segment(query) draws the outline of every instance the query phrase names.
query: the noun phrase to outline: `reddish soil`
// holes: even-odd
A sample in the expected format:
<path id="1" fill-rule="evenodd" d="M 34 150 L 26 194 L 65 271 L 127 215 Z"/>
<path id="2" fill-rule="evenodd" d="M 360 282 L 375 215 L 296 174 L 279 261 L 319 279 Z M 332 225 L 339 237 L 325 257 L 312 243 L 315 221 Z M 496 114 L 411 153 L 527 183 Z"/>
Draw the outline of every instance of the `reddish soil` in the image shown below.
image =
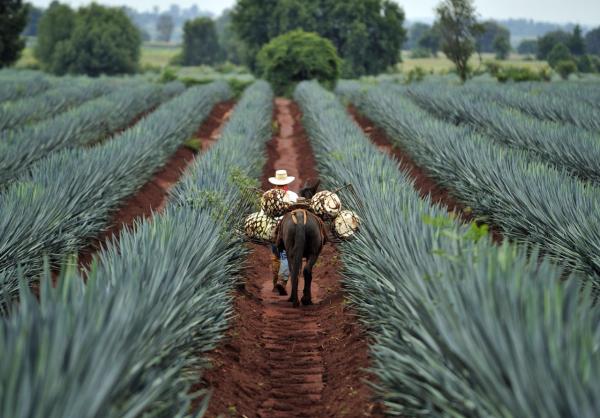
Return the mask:
<path id="1" fill-rule="evenodd" d="M 135 194 L 126 199 L 113 215 L 108 228 L 87 247 L 82 250 L 79 255 L 79 262 L 80 268 L 88 267 L 92 260 L 93 255 L 113 239 L 117 239 L 122 229 L 134 227 L 135 221 L 151 217 L 164 209 L 170 190 L 179 180 L 188 166 L 199 153 L 185 146 L 181 146 L 165 165 L 156 172 L 151 179 Z M 197 130 L 195 137 L 201 140 L 203 152 L 218 139 L 221 127 L 228 118 L 235 103 L 234 101 L 226 101 L 218 104 L 214 107 L 208 117 Z"/>
<path id="2" fill-rule="evenodd" d="M 380 150 L 395 158 L 400 164 L 401 169 L 408 174 L 413 181 L 414 186 L 421 197 L 430 196 L 432 202 L 441 206 L 447 208 L 448 212 L 453 213 L 461 220 L 466 223 L 475 221 L 473 214 L 466 206 L 453 197 L 449 190 L 441 186 L 421 167 L 414 162 L 408 153 L 398 146 L 392 143 L 383 129 L 379 128 L 369 119 L 360 113 L 355 107 L 351 105 L 348 110 L 351 115 L 364 132 Z M 500 229 L 493 225 L 488 225 L 492 238 L 493 242 L 500 244 L 503 238 Z"/>
<path id="3" fill-rule="evenodd" d="M 340 263 L 336 247 L 330 244 L 326 245 L 314 270 L 312 291 L 314 306 L 293 308 L 285 297 L 272 292 L 271 251 L 264 246 L 249 244 L 251 250 L 243 274 L 245 287 L 236 291 L 234 304 L 236 315 L 224 341 L 209 355 L 213 368 L 204 372 L 203 381 L 195 389 L 210 387 L 213 391 L 206 417 L 247 417 L 383 417 L 378 404 L 372 400 L 373 393 L 365 381 L 374 379 L 365 370 L 369 365 L 367 338 L 352 310 L 345 304 L 340 275 Z M 267 179 L 273 175 L 275 168 L 287 169 L 289 174 L 297 178 L 290 188 L 297 191 L 305 180 L 318 177 L 312 149 L 300 122 L 301 115 L 296 104 L 286 99 L 277 99 L 275 116 L 280 130 L 267 145 L 268 160 L 263 170 L 262 185 L 264 189 L 270 188 Z"/>

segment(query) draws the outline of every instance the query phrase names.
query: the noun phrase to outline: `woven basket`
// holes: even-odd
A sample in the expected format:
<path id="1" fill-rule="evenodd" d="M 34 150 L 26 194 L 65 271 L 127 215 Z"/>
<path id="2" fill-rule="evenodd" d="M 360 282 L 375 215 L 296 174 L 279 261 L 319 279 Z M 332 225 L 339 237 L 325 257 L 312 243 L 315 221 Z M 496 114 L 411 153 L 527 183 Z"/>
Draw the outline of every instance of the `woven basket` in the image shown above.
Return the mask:
<path id="1" fill-rule="evenodd" d="M 272 189 L 267 191 L 262 195 L 261 202 L 261 208 L 264 213 L 270 217 L 275 218 L 283 215 L 289 207 L 290 203 L 288 199 L 286 199 L 286 191 L 279 189 Z"/>
<path id="2" fill-rule="evenodd" d="M 340 213 L 341 209 L 341 201 L 338 195 L 330 191 L 322 191 L 317 193 L 312 197 L 311 202 L 311 207 L 315 213 L 325 219 L 333 219 Z"/>
<path id="3" fill-rule="evenodd" d="M 253 213 L 246 218 L 244 222 L 244 231 L 247 237 L 253 239 L 269 241 L 273 240 L 273 234 L 277 224 L 276 220 L 270 217 L 262 211 Z"/>
<path id="4" fill-rule="evenodd" d="M 353 212 L 349 210 L 342 210 L 334 220 L 333 231 L 336 236 L 341 239 L 346 239 L 350 238 L 358 231 L 360 224 L 360 218 Z"/>

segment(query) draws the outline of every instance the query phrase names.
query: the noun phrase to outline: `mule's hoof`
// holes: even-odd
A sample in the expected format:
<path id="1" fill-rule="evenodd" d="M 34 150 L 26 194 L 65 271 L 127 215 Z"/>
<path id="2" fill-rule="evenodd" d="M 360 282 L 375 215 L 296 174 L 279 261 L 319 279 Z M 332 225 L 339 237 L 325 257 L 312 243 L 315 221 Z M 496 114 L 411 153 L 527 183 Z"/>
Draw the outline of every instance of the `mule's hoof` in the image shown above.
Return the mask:
<path id="1" fill-rule="evenodd" d="M 313 304 L 312 300 L 310 298 L 306 298 L 304 296 L 301 300 L 302 304 L 306 306 L 311 305 Z"/>
<path id="2" fill-rule="evenodd" d="M 296 308 L 300 306 L 300 304 L 298 300 L 294 300 L 296 301 L 293 301 L 293 307 Z"/>
<path id="3" fill-rule="evenodd" d="M 282 284 L 278 283 L 276 286 L 276 291 L 280 294 L 278 295 L 283 296 L 287 295 L 287 292 L 285 288 Z"/>

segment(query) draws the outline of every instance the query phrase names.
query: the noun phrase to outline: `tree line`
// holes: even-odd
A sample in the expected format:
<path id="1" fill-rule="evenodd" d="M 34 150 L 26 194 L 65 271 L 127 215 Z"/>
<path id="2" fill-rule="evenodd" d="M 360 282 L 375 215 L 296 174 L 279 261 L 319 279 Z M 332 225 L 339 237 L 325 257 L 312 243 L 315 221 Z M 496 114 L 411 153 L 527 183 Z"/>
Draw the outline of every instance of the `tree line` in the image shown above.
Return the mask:
<path id="1" fill-rule="evenodd" d="M 510 31 L 491 19 L 482 23 L 477 20 L 475 9 L 472 0 L 443 0 L 436 10 L 437 19 L 433 25 L 417 23 L 410 28 L 405 46 L 412 50 L 413 57 L 436 56 L 441 49 L 456 66 L 458 75 L 464 80 L 469 76 L 468 60 L 473 53 L 494 52 L 499 60 L 506 59 L 511 50 Z M 574 25 L 572 32 L 556 30 L 534 39 L 523 40 L 516 49 L 519 53 L 536 57 L 540 60 L 544 60 L 563 77 L 577 71 L 583 73 L 600 72 L 600 27 L 591 30 L 584 37 L 580 25 Z"/>
<path id="2" fill-rule="evenodd" d="M 436 21 L 431 25 L 415 23 L 407 33 L 404 28 L 404 11 L 392 0 L 238 0 L 233 9 L 226 11 L 216 20 L 204 16 L 186 21 L 183 28 L 183 49 L 175 63 L 185 65 L 212 65 L 226 61 L 246 65 L 255 71 L 260 71 L 259 51 L 275 38 L 297 30 L 316 34 L 330 41 L 339 57 L 338 72 L 342 77 L 353 77 L 384 72 L 400 61 L 403 46 L 410 49 L 413 57 L 435 56 L 441 51 L 453 61 L 461 78 L 466 79 L 469 73 L 468 58 L 475 53 L 494 52 L 498 59 L 505 59 L 511 51 L 510 31 L 493 20 L 479 22 L 472 0 L 442 0 L 436 10 Z M 43 13 L 19 0 L 2 0 L 0 12 L 0 56 L 3 66 L 15 62 L 23 45 L 20 33 L 36 33 L 38 41 L 34 52 L 43 69 L 59 74 L 71 73 L 102 74 L 132 73 L 138 70 L 141 41 L 148 36 L 131 21 L 132 10 L 127 8 L 107 8 L 95 4 L 75 10 L 54 0 Z M 580 27 L 576 25 L 572 32 L 553 31 L 535 40 L 526 40 L 519 45 L 518 51 L 547 60 L 553 68 L 571 67 L 580 72 L 600 70 L 600 64 L 594 54 L 600 54 L 600 27 L 590 31 L 584 36 Z M 156 28 L 161 40 L 169 41 L 172 35 L 174 22 L 169 13 L 160 14 L 155 10 Z M 185 13 L 202 13 L 192 8 Z"/>

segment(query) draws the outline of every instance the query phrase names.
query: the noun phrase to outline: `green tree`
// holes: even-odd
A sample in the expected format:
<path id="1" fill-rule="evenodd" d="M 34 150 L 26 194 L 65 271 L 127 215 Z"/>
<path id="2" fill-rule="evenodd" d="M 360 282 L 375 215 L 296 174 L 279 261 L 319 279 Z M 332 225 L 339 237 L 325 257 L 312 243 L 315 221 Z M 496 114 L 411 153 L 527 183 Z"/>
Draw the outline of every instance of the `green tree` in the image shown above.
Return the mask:
<path id="1" fill-rule="evenodd" d="M 259 75 L 269 81 L 277 94 L 289 95 L 296 84 L 301 81 L 315 79 L 328 87 L 332 87 L 340 74 L 340 61 L 334 45 L 328 40 L 321 37 L 315 33 L 308 33 L 301 30 L 296 30 L 286 34 L 276 37 L 261 49 L 257 58 Z"/>
<path id="2" fill-rule="evenodd" d="M 600 56 L 588 54 L 589 55 L 586 55 L 589 59 L 591 63 L 591 67 L 593 72 L 598 73 L 600 73 Z"/>
<path id="3" fill-rule="evenodd" d="M 227 61 L 236 64 L 242 64 L 245 60 L 245 45 L 239 38 L 237 34 L 233 29 L 231 19 L 231 10 L 226 9 L 215 21 L 215 27 L 217 34 L 219 44 L 221 48 L 222 57 Z"/>
<path id="4" fill-rule="evenodd" d="M 434 57 L 436 57 L 440 49 L 441 41 L 441 35 L 439 26 L 436 22 L 427 32 L 424 33 L 418 41 L 418 46 L 425 49 L 429 50 Z"/>
<path id="5" fill-rule="evenodd" d="M 538 45 L 537 58 L 541 60 L 546 60 L 549 54 L 555 46 L 559 43 L 566 45 L 569 43 L 570 38 L 570 34 L 566 32 L 560 30 L 547 33 L 543 36 L 538 39 Z"/>
<path id="6" fill-rule="evenodd" d="M 600 55 L 600 26 L 587 33 L 585 39 L 586 47 L 586 51 L 591 54 Z"/>
<path id="7" fill-rule="evenodd" d="M 412 24 L 408 30 L 407 34 L 407 38 L 403 47 L 405 49 L 412 50 L 420 47 L 418 43 L 421 38 L 431 29 L 430 25 L 423 23 L 417 22 Z"/>
<path id="8" fill-rule="evenodd" d="M 574 60 L 570 59 L 568 60 L 563 60 L 556 63 L 555 68 L 556 71 L 561 77 L 562 78 L 566 80 L 569 76 L 577 71 L 577 66 Z"/>
<path id="9" fill-rule="evenodd" d="M 328 19 L 323 19 L 324 28 L 320 32 L 321 36 L 331 40 L 344 60 L 346 70 L 344 76 L 358 76 L 368 74 L 377 74 L 396 64 L 401 58 L 400 51 L 405 38 L 405 31 L 403 27 L 404 15 L 402 10 L 397 4 L 387 0 L 348 0 L 344 2 L 337 2 L 333 0 L 326 0 L 332 4 Z"/>
<path id="10" fill-rule="evenodd" d="M 400 58 L 400 51 L 406 34 L 403 28 L 404 14 L 398 5 L 390 0 L 349 0 L 342 2 L 335 0 L 239 0 L 233 11 L 232 24 L 239 37 L 246 45 L 248 59 L 247 64 L 254 69 L 256 52 L 270 40 L 288 30 L 296 28 L 308 31 L 314 30 L 321 36 L 330 40 L 337 49 L 345 62 L 345 66 L 349 76 L 378 73 L 397 63 Z"/>
<path id="11" fill-rule="evenodd" d="M 317 30 L 317 22 L 313 10 L 316 5 L 314 1 L 310 0 L 277 0 L 274 10 L 271 13 L 271 18 L 268 24 L 269 38 L 271 39 L 279 35 L 298 29 L 302 29 L 308 32 L 313 32 Z"/>
<path id="12" fill-rule="evenodd" d="M 475 51 L 475 39 L 478 33 L 480 27 L 477 23 L 474 6 L 472 0 L 443 0 L 436 9 L 441 34 L 442 44 L 442 50 L 449 59 L 455 64 L 457 72 L 463 83 L 468 78 L 469 74 L 468 60 Z"/>
<path id="13" fill-rule="evenodd" d="M 89 6 L 78 10 L 75 19 L 75 24 L 69 38 L 58 43 L 52 56 L 49 69 L 53 72 L 59 74 L 71 73 L 78 74 L 86 74 L 92 76 L 131 73 L 137 71 L 140 53 L 141 36 L 138 30 L 122 9 L 104 7 L 93 3 Z"/>
<path id="14" fill-rule="evenodd" d="M 517 51 L 518 53 L 524 55 L 533 55 L 537 54 L 538 44 L 537 40 L 533 39 L 525 39 L 518 44 Z"/>
<path id="15" fill-rule="evenodd" d="M 20 35 L 27 23 L 28 7 L 22 3 L 22 0 L 3 0 L 0 4 L 0 68 L 13 64 L 20 56 L 21 52 L 25 45 L 24 41 Z"/>
<path id="16" fill-rule="evenodd" d="M 496 58 L 500 60 L 505 60 L 508 56 L 510 52 L 511 48 L 510 41 L 506 34 L 499 33 L 494 40 L 493 45 L 494 50 L 496 54 Z"/>
<path id="17" fill-rule="evenodd" d="M 591 61 L 596 73 L 600 73 L 600 56 L 596 55 L 588 55 Z"/>
<path id="18" fill-rule="evenodd" d="M 481 32 L 476 39 L 476 47 L 477 51 L 490 53 L 493 52 L 497 53 L 494 43 L 498 37 L 503 37 L 507 39 L 510 46 L 510 31 L 505 27 L 491 20 L 489 20 L 481 23 Z"/>
<path id="19" fill-rule="evenodd" d="M 206 17 L 202 17 L 191 21 L 187 21 L 184 26 L 184 40 L 182 56 L 182 61 L 183 65 L 211 65 L 217 63 L 220 57 L 221 52 L 214 23 L 212 19 Z"/>
<path id="20" fill-rule="evenodd" d="M 594 73 L 599 70 L 596 66 L 593 55 L 585 54 L 577 59 L 577 68 L 578 72 L 583 73 Z"/>
<path id="21" fill-rule="evenodd" d="M 38 25 L 40 19 L 43 14 L 43 9 L 30 5 L 29 10 L 27 24 L 22 34 L 25 36 L 37 36 Z"/>
<path id="22" fill-rule="evenodd" d="M 48 69 L 51 64 L 57 44 L 70 38 L 75 22 L 75 12 L 67 5 L 60 4 L 58 1 L 53 1 L 40 19 L 38 27 L 38 34 L 37 43 L 34 52 L 35 57 L 40 61 L 45 69 Z"/>
<path id="23" fill-rule="evenodd" d="M 173 31 L 174 27 L 174 23 L 173 19 L 171 15 L 167 13 L 164 13 L 159 16 L 157 20 L 156 27 L 158 34 L 158 40 L 165 42 L 169 42 L 171 38 Z"/>
<path id="24" fill-rule="evenodd" d="M 582 31 L 580 26 L 576 25 L 571 36 L 568 41 L 567 45 L 572 54 L 576 56 L 582 56 L 585 52 L 585 42 L 582 35 Z"/>
<path id="25" fill-rule="evenodd" d="M 564 61 L 572 61 L 573 59 L 570 51 L 566 45 L 562 43 L 557 43 L 548 55 L 547 60 L 549 64 L 552 68 L 556 68 L 558 63 Z"/>

